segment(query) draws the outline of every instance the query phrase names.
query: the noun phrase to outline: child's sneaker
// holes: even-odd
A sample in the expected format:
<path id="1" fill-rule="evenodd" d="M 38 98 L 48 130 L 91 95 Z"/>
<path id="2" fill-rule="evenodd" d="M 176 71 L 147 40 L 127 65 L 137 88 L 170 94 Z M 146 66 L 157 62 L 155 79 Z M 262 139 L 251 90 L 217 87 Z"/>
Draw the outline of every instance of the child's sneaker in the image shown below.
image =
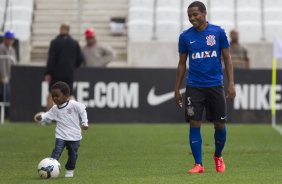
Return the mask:
<path id="1" fill-rule="evenodd" d="M 68 177 L 73 177 L 74 175 L 74 170 L 66 170 L 65 177 L 70 178 Z"/>
<path id="2" fill-rule="evenodd" d="M 204 168 L 201 164 L 197 164 L 195 163 L 193 168 L 189 170 L 188 171 L 189 174 L 191 174 L 204 173 Z"/>
<path id="3" fill-rule="evenodd" d="M 218 172 L 225 172 L 226 166 L 225 168 L 225 164 L 223 158 L 224 157 L 216 157 L 214 154 L 214 159 L 217 173 Z"/>

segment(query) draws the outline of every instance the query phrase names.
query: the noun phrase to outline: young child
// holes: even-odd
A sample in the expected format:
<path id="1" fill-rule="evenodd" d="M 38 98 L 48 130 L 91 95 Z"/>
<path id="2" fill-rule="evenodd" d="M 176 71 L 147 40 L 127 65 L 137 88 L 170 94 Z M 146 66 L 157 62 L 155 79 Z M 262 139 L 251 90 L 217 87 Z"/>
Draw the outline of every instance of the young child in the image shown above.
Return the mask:
<path id="1" fill-rule="evenodd" d="M 56 138 L 55 147 L 52 153 L 51 157 L 55 159 L 59 160 L 60 157 L 65 147 L 67 148 L 68 152 L 68 160 L 65 166 L 66 170 L 65 177 L 73 177 L 76 163 L 78 155 L 78 149 L 80 145 L 80 141 L 82 138 L 81 129 L 86 130 L 88 129 L 88 121 L 86 109 L 85 105 L 76 101 L 70 99 L 70 89 L 68 85 L 64 82 L 56 82 L 51 88 L 51 92 L 52 98 L 55 104 L 48 112 L 44 113 L 37 113 L 34 118 L 36 122 L 41 122 L 41 124 L 50 123 L 53 121 L 57 121 L 56 125 L 55 136 Z"/>

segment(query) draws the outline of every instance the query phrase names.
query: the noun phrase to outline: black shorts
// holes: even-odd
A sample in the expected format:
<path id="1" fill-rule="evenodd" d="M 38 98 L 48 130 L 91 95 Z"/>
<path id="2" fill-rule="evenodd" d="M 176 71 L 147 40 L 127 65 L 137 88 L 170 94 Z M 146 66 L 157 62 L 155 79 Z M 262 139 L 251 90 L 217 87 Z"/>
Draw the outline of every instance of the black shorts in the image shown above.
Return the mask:
<path id="1" fill-rule="evenodd" d="M 206 88 L 194 87 L 187 86 L 186 88 L 185 99 L 185 117 L 187 122 L 191 121 L 189 120 L 193 120 L 200 121 L 205 120 L 213 122 L 226 122 L 227 118 L 227 114 L 226 101 L 225 94 L 223 86 L 211 87 Z M 203 115 L 205 111 L 205 118 Z"/>

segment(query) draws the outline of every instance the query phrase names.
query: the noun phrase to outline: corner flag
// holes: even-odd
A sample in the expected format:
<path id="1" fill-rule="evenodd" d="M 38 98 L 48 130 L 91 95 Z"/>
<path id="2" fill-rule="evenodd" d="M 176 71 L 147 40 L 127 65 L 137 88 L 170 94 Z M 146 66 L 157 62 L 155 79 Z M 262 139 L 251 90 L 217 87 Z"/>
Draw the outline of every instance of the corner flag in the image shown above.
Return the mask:
<path id="1" fill-rule="evenodd" d="M 272 121 L 272 126 L 274 127 L 276 124 L 276 86 L 277 80 L 276 82 L 277 76 L 277 59 L 282 59 L 282 43 L 278 36 L 274 40 L 273 47 L 273 51 L 272 68 L 272 79 L 271 96 L 271 103 Z"/>

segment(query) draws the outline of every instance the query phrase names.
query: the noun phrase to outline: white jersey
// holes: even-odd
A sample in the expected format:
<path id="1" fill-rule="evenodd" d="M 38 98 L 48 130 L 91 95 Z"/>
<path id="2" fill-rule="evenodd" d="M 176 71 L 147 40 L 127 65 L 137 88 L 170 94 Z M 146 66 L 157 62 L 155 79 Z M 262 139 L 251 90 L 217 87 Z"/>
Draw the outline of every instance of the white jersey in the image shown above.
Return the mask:
<path id="1" fill-rule="evenodd" d="M 43 114 L 42 115 L 42 122 L 50 123 L 52 121 L 57 121 L 55 133 L 56 138 L 57 138 L 68 141 L 77 141 L 82 139 L 80 123 L 86 125 L 84 126 L 88 126 L 88 120 L 86 110 L 86 106 L 83 104 L 73 100 L 70 100 L 64 104 L 60 106 L 55 105 L 47 112 Z"/>

